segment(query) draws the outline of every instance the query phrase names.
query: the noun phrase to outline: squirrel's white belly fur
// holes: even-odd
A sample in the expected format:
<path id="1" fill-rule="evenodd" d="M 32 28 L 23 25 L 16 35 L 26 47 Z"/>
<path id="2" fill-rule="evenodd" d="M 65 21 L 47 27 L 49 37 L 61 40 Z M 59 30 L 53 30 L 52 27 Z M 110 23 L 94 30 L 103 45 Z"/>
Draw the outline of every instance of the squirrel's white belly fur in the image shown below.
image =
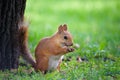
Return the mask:
<path id="1" fill-rule="evenodd" d="M 63 55 L 59 55 L 55 56 L 54 55 L 50 57 L 49 60 L 48 66 L 49 64 L 48 69 L 48 70 L 52 70 L 56 69 L 59 64 L 59 63 L 63 58 L 64 56 Z"/>

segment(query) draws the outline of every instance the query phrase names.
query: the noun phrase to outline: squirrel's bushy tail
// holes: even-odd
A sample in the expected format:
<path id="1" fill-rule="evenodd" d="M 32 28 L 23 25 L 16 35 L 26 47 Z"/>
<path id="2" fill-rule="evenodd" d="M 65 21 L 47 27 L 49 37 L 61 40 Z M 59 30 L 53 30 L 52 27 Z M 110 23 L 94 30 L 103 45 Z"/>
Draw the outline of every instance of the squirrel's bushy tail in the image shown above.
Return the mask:
<path id="1" fill-rule="evenodd" d="M 34 67 L 35 65 L 35 61 L 32 56 L 28 48 L 28 24 L 27 24 L 23 22 L 21 24 L 20 22 L 19 29 L 19 42 L 21 55 L 26 61 Z"/>

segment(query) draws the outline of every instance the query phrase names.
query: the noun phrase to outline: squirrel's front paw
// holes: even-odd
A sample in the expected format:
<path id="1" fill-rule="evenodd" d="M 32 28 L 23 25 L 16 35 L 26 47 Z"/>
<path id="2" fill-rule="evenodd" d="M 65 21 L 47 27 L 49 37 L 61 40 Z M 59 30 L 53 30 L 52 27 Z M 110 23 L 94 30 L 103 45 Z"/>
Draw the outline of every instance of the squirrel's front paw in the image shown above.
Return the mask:
<path id="1" fill-rule="evenodd" d="M 68 52 L 73 52 L 74 50 L 74 48 L 68 48 L 68 50 L 67 48 Z"/>

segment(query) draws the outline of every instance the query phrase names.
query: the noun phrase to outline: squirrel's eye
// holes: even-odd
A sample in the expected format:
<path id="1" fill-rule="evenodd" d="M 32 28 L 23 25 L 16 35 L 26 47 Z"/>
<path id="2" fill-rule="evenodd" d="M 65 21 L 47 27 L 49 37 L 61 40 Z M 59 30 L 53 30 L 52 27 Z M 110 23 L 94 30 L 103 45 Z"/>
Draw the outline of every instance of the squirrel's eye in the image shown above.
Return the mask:
<path id="1" fill-rule="evenodd" d="M 63 36 L 65 37 L 63 38 L 67 40 L 68 39 L 67 36 Z"/>

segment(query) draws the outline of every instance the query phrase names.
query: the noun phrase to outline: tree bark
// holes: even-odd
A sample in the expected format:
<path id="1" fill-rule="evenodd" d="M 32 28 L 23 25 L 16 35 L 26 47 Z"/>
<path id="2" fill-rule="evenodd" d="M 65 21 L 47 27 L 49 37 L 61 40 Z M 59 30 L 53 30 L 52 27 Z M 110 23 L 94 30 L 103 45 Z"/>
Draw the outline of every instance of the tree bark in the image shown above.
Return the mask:
<path id="1" fill-rule="evenodd" d="M 0 70 L 11 69 L 16 69 L 18 68 L 19 60 L 20 53 L 19 40 L 19 36 L 18 32 L 19 26 L 18 27 L 19 22 L 23 20 L 24 12 L 26 4 L 26 0 L 0 0 Z"/>

